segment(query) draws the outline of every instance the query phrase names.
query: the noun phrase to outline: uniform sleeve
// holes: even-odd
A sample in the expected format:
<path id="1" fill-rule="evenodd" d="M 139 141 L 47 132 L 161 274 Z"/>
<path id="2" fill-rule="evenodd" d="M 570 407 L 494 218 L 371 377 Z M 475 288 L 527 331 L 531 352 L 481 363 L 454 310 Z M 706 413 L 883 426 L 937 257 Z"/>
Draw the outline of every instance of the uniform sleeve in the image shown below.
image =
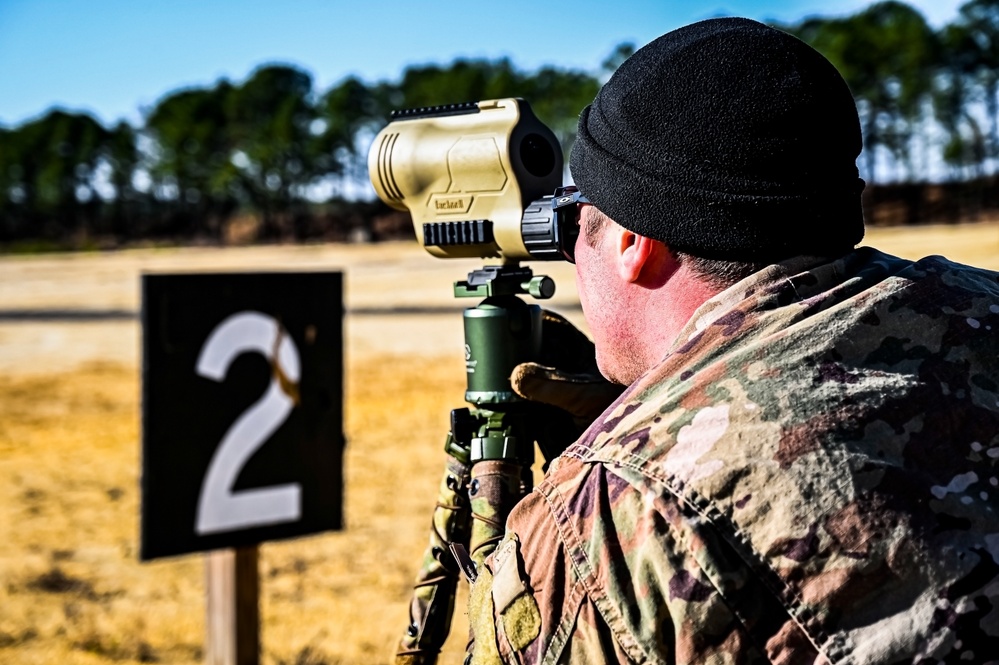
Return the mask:
<path id="1" fill-rule="evenodd" d="M 507 524 L 507 535 L 487 563 L 472 590 L 469 612 L 475 642 L 472 663 L 483 665 L 494 663 L 627 663 L 632 662 L 617 646 L 608 627 L 589 598 L 578 568 L 573 562 L 544 494 L 535 492 L 523 500 L 511 514 Z"/>
<path id="2" fill-rule="evenodd" d="M 570 460 L 515 508 L 507 523 L 507 537 L 488 562 L 485 576 L 476 583 L 470 612 L 478 653 L 492 655 L 472 661 L 482 663 L 651 663 L 762 662 L 762 652 L 754 645 L 742 623 L 714 582 L 739 579 L 728 575 L 729 561 L 712 559 L 698 536 L 698 527 L 673 499 L 650 492 L 643 493 L 600 464 L 583 464 Z"/>

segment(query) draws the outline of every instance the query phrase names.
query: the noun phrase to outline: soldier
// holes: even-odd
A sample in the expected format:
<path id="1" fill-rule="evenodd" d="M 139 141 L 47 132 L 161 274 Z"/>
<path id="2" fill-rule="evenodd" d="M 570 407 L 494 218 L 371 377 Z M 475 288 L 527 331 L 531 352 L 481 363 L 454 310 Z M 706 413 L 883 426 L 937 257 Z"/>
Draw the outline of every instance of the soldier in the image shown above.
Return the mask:
<path id="1" fill-rule="evenodd" d="M 865 247 L 857 167 L 861 138 L 856 106 L 844 81 L 826 59 L 797 39 L 751 20 L 730 18 L 696 23 L 661 36 L 626 61 L 582 113 L 570 168 L 583 197 L 575 255 L 580 296 L 602 375 L 628 387 L 551 466 L 544 481 L 509 515 L 506 537 L 480 572 L 470 599 L 474 662 L 620 663 L 986 663 L 999 659 L 999 275 L 932 256 L 912 263 Z M 525 365 L 512 378 L 520 394 L 585 415 L 594 402 L 557 368 Z"/>

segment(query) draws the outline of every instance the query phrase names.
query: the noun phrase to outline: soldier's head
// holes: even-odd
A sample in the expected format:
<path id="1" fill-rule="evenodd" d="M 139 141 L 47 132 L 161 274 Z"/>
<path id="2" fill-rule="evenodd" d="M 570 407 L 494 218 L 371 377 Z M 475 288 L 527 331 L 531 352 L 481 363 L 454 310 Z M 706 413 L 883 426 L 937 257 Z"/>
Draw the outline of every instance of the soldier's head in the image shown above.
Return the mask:
<path id="1" fill-rule="evenodd" d="M 630 247 L 646 240 L 672 260 L 649 254 L 660 274 L 645 290 L 683 269 L 704 279 L 710 287 L 692 299 L 717 291 L 767 264 L 798 255 L 838 256 L 852 249 L 863 238 L 862 189 L 856 163 L 862 145 L 859 121 L 853 97 L 839 73 L 822 55 L 795 37 L 752 20 L 727 17 L 699 22 L 666 34 L 642 48 L 624 62 L 580 116 L 577 136 L 569 165 L 576 185 L 592 205 L 581 210 L 581 230 L 577 247 L 577 279 L 585 312 L 606 365 L 611 351 L 634 356 L 625 327 L 635 304 L 623 295 L 621 263 Z M 613 252 L 594 253 L 611 228 Z"/>

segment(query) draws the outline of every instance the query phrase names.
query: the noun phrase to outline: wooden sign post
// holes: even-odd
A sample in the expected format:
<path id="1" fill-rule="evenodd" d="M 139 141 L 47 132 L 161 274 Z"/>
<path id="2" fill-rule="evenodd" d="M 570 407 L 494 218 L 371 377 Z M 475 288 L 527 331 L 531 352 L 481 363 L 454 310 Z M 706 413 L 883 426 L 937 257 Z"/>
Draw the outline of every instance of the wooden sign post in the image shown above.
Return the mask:
<path id="1" fill-rule="evenodd" d="M 213 551 L 205 555 L 205 578 L 207 611 L 205 661 L 206 665 L 258 665 L 260 652 L 259 589 L 258 545 Z"/>
<path id="2" fill-rule="evenodd" d="M 256 665 L 260 650 L 258 543 L 342 528 L 343 377 L 342 280 L 341 273 L 257 273 L 247 274 L 143 275 L 142 532 L 140 558 L 144 560 L 201 551 L 206 553 L 207 644 L 205 661 L 213 665 Z"/>

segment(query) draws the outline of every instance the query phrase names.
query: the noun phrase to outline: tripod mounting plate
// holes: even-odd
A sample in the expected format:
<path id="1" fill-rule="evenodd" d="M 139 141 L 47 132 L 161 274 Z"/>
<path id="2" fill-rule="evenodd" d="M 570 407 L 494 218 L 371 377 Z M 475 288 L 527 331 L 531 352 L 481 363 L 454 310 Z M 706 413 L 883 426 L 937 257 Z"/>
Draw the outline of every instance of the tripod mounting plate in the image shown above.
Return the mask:
<path id="1" fill-rule="evenodd" d="M 529 294 L 537 299 L 547 299 L 553 297 L 555 290 L 555 282 L 550 277 L 542 275 L 535 276 L 530 268 L 513 265 L 515 266 L 487 266 L 469 273 L 467 281 L 459 281 L 454 284 L 454 297 L 476 297 L 483 298 L 496 296 Z"/>

